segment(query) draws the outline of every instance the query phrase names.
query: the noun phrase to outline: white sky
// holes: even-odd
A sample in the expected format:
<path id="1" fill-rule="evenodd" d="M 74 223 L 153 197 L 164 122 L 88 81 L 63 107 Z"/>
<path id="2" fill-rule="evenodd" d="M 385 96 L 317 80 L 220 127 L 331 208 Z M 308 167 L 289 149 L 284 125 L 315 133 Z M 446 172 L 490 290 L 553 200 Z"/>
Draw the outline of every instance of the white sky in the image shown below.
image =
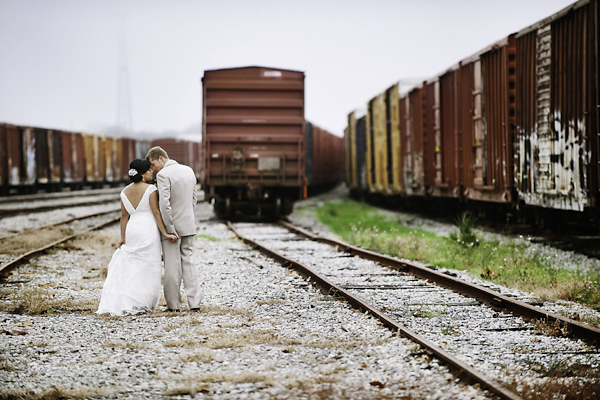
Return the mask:
<path id="1" fill-rule="evenodd" d="M 305 71 L 306 119 L 341 136 L 349 111 L 364 107 L 367 101 L 397 81 L 431 77 L 487 46 L 560 10 L 573 2 L 569 0 L 174 0 L 0 0 L 0 122 L 101 133 L 117 123 L 117 114 L 120 25 L 125 25 L 127 59 L 133 130 L 160 133 L 198 132 L 201 115 L 201 79 L 204 70 L 229 67 L 262 66 Z"/>

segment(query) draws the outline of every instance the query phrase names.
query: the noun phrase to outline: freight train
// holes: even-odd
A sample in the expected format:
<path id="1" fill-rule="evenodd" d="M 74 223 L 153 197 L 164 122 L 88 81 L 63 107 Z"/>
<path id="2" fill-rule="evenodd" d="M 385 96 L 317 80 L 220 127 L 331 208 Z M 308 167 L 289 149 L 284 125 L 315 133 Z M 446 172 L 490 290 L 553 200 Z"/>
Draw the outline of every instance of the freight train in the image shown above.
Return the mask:
<path id="1" fill-rule="evenodd" d="M 538 224 L 579 220 L 590 222 L 597 228 L 600 214 L 599 113 L 600 107 L 599 70 L 599 0 L 581 0 L 555 14 L 504 38 L 402 94 L 397 83 L 368 101 L 364 113 L 350 112 L 345 133 L 346 163 L 346 181 L 352 193 L 389 202 L 416 203 L 428 205 L 458 204 L 460 209 L 467 205 L 479 212 L 492 209 L 496 215 L 516 215 Z"/>
<path id="2" fill-rule="evenodd" d="M 159 145 L 174 159 L 195 169 L 198 180 L 200 176 L 200 142 L 171 139 L 144 140 L 116 137 L 0 123 L 0 194 L 5 195 L 12 193 L 32 193 L 40 190 L 55 191 L 68 188 L 74 190 L 86 187 L 96 188 L 108 185 L 117 186 L 128 182 L 129 163 L 136 158 L 144 158 L 150 147 Z"/>
<path id="3" fill-rule="evenodd" d="M 204 154 L 202 176 L 202 183 L 207 199 L 214 203 L 215 213 L 220 216 L 233 217 L 237 215 L 278 216 L 287 215 L 293 210 L 293 202 L 306 196 L 308 191 L 316 190 L 320 187 L 331 187 L 344 178 L 344 140 L 304 119 L 304 72 L 255 66 L 237 68 L 206 70 L 202 79 L 203 92 L 202 149 Z"/>

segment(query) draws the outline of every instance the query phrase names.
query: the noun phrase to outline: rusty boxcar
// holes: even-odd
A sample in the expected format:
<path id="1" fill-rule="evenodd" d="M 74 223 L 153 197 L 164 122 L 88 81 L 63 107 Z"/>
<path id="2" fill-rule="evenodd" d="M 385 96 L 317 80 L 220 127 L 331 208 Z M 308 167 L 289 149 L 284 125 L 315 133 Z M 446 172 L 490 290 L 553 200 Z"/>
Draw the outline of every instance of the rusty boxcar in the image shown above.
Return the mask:
<path id="1" fill-rule="evenodd" d="M 37 127 L 0 123 L 0 194 L 8 195 L 14 192 L 20 193 L 33 192 L 40 190 L 49 191 L 68 189 L 80 189 L 84 187 L 118 186 L 129 182 L 128 170 L 131 160 L 145 157 L 151 145 L 151 141 L 66 131 Z M 201 151 L 199 142 L 158 139 L 157 143 L 176 143 L 177 148 L 185 149 L 185 153 L 178 153 L 173 149 L 169 148 L 175 155 L 184 157 L 184 161 L 192 166 L 199 177 Z"/>
<path id="2" fill-rule="evenodd" d="M 164 139 L 156 139 L 151 142 L 151 147 L 160 146 L 166 151 L 170 158 L 193 169 L 198 180 L 200 180 L 200 172 L 202 167 L 201 162 L 202 162 L 200 152 L 201 143 L 198 141 L 184 140 L 173 138 L 166 138 Z"/>
<path id="3" fill-rule="evenodd" d="M 366 147 L 359 152 L 358 120 L 351 114 L 346 132 L 346 151 L 348 172 L 347 182 L 352 192 L 374 193 L 381 196 L 423 197 L 427 200 L 454 199 L 471 204 L 480 209 L 484 204 L 494 210 L 502 205 L 506 211 L 525 210 L 521 215 L 545 216 L 546 220 L 556 219 L 559 214 L 571 219 L 576 211 L 585 219 L 600 222 L 600 176 L 598 118 L 600 107 L 598 50 L 599 46 L 599 0 L 580 0 L 555 14 L 498 41 L 415 87 L 399 99 L 399 122 L 395 122 L 388 91 L 367 102 Z M 388 127 L 388 141 L 384 140 L 384 125 L 399 125 L 401 165 L 390 162 L 397 153 Z M 366 182 L 361 184 L 357 176 L 361 157 L 366 160 Z M 400 172 L 402 189 L 394 193 L 393 175 Z M 388 94 L 387 112 L 382 116 L 381 97 Z"/>
<path id="4" fill-rule="evenodd" d="M 203 79 L 203 123 L 202 151 L 204 155 L 202 180 L 207 199 L 214 202 L 216 215 L 230 216 L 236 213 L 244 215 L 268 215 L 275 216 L 289 214 L 293 208 L 293 202 L 306 194 L 308 185 L 329 184 L 343 177 L 343 140 L 304 120 L 304 72 L 264 67 L 246 67 L 205 71 Z"/>
<path id="5" fill-rule="evenodd" d="M 561 210 L 584 211 L 588 209 L 598 209 L 599 172 L 598 153 L 599 149 L 598 136 L 598 45 L 598 1 L 579 1 L 549 17 L 516 33 L 517 50 L 517 83 L 518 111 L 516 115 L 515 166 L 515 184 L 520 200 L 528 205 Z"/>
<path id="6" fill-rule="evenodd" d="M 324 189 L 331 188 L 344 174 L 344 146 L 342 137 L 338 137 L 310 122 L 306 121 L 306 175 L 308 187 L 312 190 L 317 191 Z"/>
<path id="7" fill-rule="evenodd" d="M 209 200 L 215 202 L 215 212 L 219 215 L 231 215 L 235 210 L 246 214 L 286 214 L 292 211 L 291 200 L 300 198 L 304 184 L 305 154 L 304 86 L 304 72 L 260 67 L 245 67 L 205 71 L 203 79 L 203 152 L 205 156 L 203 161 L 204 177 L 203 186 Z"/>
<path id="8" fill-rule="evenodd" d="M 84 171 L 84 164 L 83 138 L 80 133 L 63 131 L 60 133 L 61 137 L 62 184 L 75 188 L 81 188 L 83 185 L 85 176 Z"/>

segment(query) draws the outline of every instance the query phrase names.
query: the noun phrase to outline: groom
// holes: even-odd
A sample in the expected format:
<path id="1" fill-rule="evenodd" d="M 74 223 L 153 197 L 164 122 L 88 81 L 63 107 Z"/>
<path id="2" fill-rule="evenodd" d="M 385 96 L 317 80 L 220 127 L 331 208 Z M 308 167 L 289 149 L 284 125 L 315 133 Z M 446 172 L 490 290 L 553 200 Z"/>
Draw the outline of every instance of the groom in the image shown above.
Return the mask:
<path id="1" fill-rule="evenodd" d="M 191 262 L 194 248 L 194 238 L 196 233 L 195 220 L 195 210 L 197 201 L 196 184 L 196 178 L 193 170 L 189 167 L 178 163 L 174 160 L 170 160 L 165 150 L 157 146 L 150 149 L 146 156 L 156 174 L 157 187 L 159 196 L 159 206 L 162 218 L 167 232 L 176 235 L 181 239 L 175 242 L 171 242 L 162 237 L 162 243 L 164 262 L 164 294 L 169 311 L 179 311 L 181 303 L 180 285 L 183 280 L 189 306 L 191 311 L 198 311 L 202 296 L 195 265 Z"/>

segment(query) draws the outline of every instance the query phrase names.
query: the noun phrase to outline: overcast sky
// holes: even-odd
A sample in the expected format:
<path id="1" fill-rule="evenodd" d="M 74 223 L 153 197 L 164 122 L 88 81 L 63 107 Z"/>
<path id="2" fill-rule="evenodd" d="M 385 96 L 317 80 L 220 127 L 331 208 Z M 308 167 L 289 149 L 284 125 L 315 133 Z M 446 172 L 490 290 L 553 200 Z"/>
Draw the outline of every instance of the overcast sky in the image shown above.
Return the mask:
<path id="1" fill-rule="evenodd" d="M 233 67 L 262 66 L 305 71 L 306 119 L 341 136 L 349 111 L 364 107 L 368 100 L 399 80 L 408 82 L 434 76 L 481 49 L 574 3 L 568 0 L 247 0 L 95 0 L 0 0 L 0 122 L 100 133 L 105 132 L 119 121 L 119 95 L 119 76 L 128 78 L 132 130 L 138 132 L 198 132 L 201 115 L 201 79 L 204 70 Z M 128 74 L 119 74 L 120 59 L 126 61 Z"/>

